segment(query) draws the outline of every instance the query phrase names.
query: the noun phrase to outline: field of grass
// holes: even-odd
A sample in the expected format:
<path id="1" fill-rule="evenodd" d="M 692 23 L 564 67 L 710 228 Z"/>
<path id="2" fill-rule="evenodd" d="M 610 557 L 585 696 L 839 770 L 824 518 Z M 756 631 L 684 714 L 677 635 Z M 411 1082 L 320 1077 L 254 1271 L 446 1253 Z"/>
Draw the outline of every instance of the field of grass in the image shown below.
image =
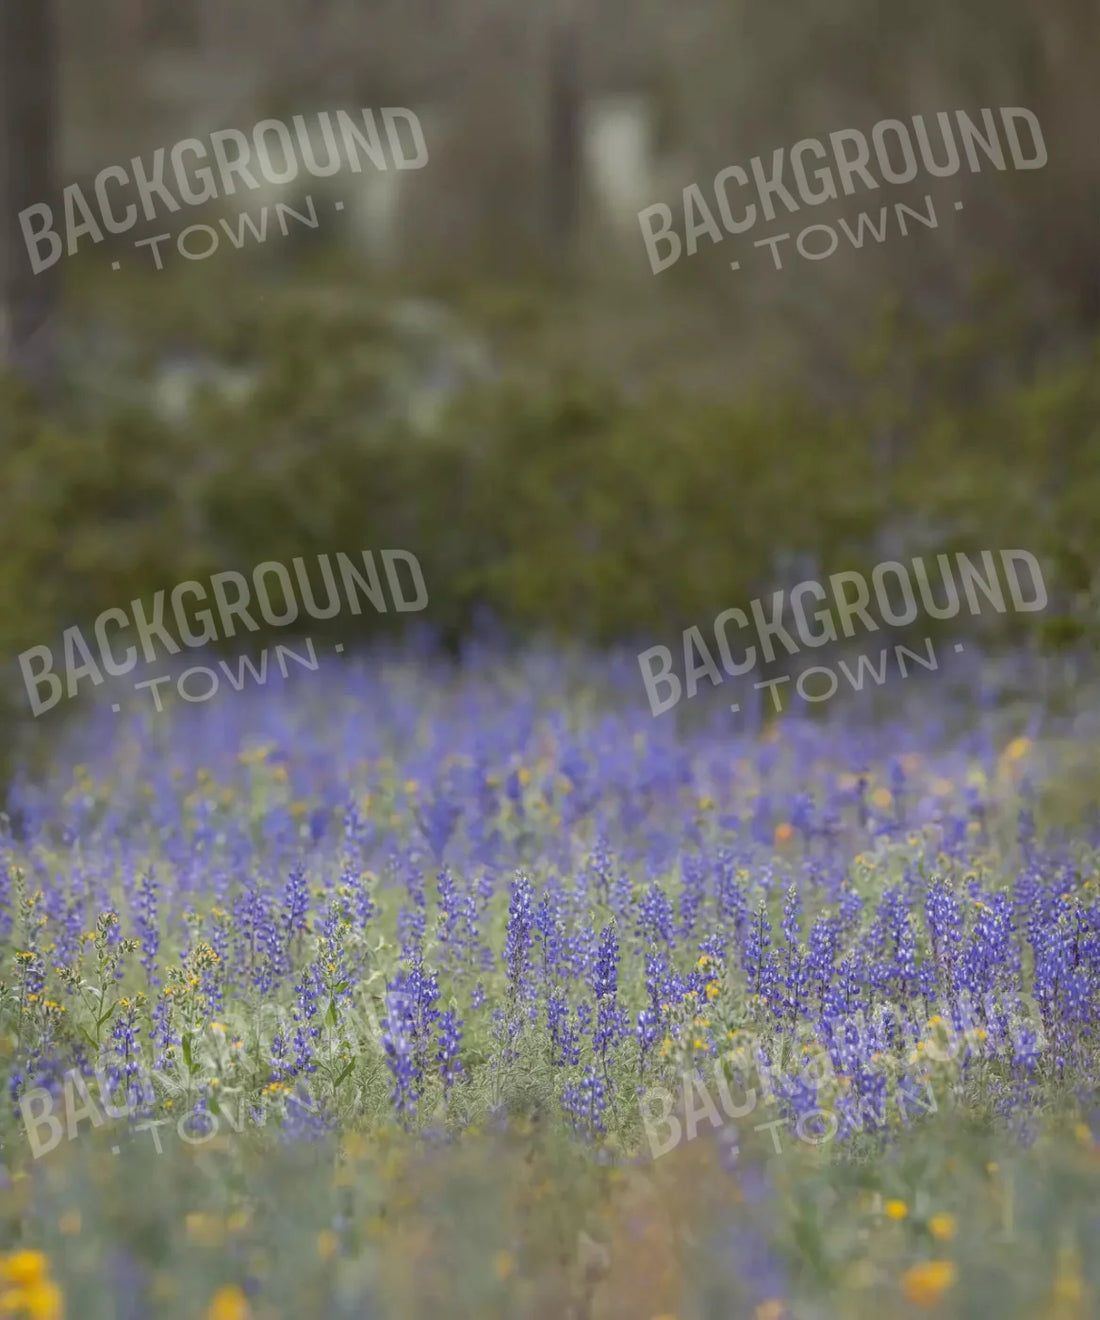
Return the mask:
<path id="1" fill-rule="evenodd" d="M 45 777 L 16 780 L 0 836 L 0 1060 L 8 1097 L 0 1123 L 0 1315 L 77 1320 L 270 1320 L 320 1316 L 813 1320 L 926 1315 L 1086 1320 L 1100 1297 L 1100 1106 L 1096 1101 L 1100 843 L 1087 699 L 1003 701 L 988 683 L 950 691 L 939 675 L 892 692 L 875 721 L 863 696 L 768 720 L 715 712 L 685 727 L 649 716 L 633 657 L 586 659 L 534 651 L 507 659 L 471 646 L 459 665 L 390 649 L 200 706 L 118 716 L 105 704 L 72 724 Z"/>

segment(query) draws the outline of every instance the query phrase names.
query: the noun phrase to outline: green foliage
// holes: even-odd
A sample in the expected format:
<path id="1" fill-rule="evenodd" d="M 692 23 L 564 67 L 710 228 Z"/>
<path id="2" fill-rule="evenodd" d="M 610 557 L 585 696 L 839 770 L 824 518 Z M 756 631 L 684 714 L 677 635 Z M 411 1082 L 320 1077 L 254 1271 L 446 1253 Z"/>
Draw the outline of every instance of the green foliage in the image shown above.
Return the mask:
<path id="1" fill-rule="evenodd" d="M 165 302 L 140 313 L 141 354 L 120 370 L 128 391 L 92 406 L 79 391 L 46 419 L 9 383 L 0 402 L 6 438 L 0 457 L 6 514 L 0 525 L 0 654 L 10 657 L 38 642 L 57 647 L 64 627 L 88 623 L 101 611 L 217 571 L 341 550 L 403 546 L 419 557 L 429 589 L 428 620 L 450 638 L 463 634 L 481 606 L 511 628 L 595 641 L 672 640 L 676 630 L 786 583 L 781 551 L 808 559 L 820 573 L 868 566 L 881 557 L 884 530 L 914 553 L 1018 546 L 1043 560 L 1052 602 L 1043 615 L 1009 617 L 1009 627 L 1042 625 L 1047 641 L 1074 640 L 1095 618 L 1093 567 L 1100 559 L 1100 379 L 1095 351 L 1036 370 L 1020 359 L 1021 312 L 992 284 L 976 293 L 972 321 L 943 334 L 894 310 L 860 365 L 858 402 L 826 409 L 799 396 L 711 400 L 663 391 L 633 399 L 596 374 L 545 378 L 513 372 L 470 387 L 431 425 L 419 424 L 401 398 L 414 396 L 432 353 L 402 340 L 379 310 L 352 298 L 306 303 L 242 285 L 217 319 L 201 297 Z M 181 334 L 201 348 L 255 370 L 255 389 L 247 400 L 200 392 L 183 424 L 158 419 L 148 405 L 157 345 Z M 392 618 L 365 615 L 338 621 L 342 634 L 392 625 Z"/>

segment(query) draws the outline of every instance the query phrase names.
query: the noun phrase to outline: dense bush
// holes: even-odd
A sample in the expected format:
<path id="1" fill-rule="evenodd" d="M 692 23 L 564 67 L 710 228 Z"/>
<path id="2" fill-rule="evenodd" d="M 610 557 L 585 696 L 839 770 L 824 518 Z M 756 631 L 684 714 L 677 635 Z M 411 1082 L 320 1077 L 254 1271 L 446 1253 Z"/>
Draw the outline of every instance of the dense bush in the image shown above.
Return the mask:
<path id="1" fill-rule="evenodd" d="M 262 304 L 237 297 L 218 319 L 206 309 L 183 319 L 192 342 L 255 371 L 256 389 L 247 400 L 201 395 L 184 424 L 156 418 L 135 379 L 153 374 L 163 324 L 142 325 L 143 358 L 127 368 L 129 395 L 92 408 L 79 391 L 45 419 L 11 385 L 4 396 L 0 480 L 6 503 L 0 527 L 0 653 L 9 658 L 39 641 L 58 646 L 62 629 L 189 578 L 317 553 L 403 546 L 419 556 L 431 596 L 426 618 L 447 638 L 458 638 L 483 608 L 516 632 L 548 631 L 602 643 L 620 639 L 674 642 L 677 629 L 806 575 L 867 566 L 879 558 L 944 549 L 1025 548 L 1043 558 L 1052 602 L 1042 615 L 1018 616 L 1012 626 L 1041 624 L 1048 637 L 1080 632 L 1087 620 L 1094 568 L 1100 557 L 1100 396 L 1095 353 L 1036 371 L 1018 353 L 1019 338 L 1001 300 L 976 301 L 974 322 L 944 337 L 894 315 L 856 375 L 858 404 L 826 408 L 796 397 L 712 401 L 664 392 L 633 399 L 597 376 L 548 379 L 506 371 L 463 392 L 436 426 L 415 425 L 387 390 L 405 359 L 385 321 L 371 310 Z M 341 634 L 389 625 L 390 616 L 340 619 Z"/>

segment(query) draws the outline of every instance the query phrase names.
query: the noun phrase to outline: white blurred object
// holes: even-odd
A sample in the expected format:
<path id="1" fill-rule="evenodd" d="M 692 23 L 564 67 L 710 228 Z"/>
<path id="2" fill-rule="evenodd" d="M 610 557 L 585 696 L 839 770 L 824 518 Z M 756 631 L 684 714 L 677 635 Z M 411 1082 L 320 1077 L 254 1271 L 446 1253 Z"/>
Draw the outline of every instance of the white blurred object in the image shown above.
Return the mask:
<path id="1" fill-rule="evenodd" d="M 400 301 L 387 318 L 395 335 L 405 345 L 409 362 L 406 372 L 396 381 L 390 415 L 403 415 L 416 431 L 426 435 L 437 430 L 450 403 L 464 389 L 474 384 L 496 379 L 497 369 L 488 343 L 465 328 L 459 318 L 442 304 L 424 299 L 407 298 Z"/>
<path id="2" fill-rule="evenodd" d="M 355 249 L 364 253 L 373 264 L 392 268 L 400 255 L 399 233 L 400 204 L 404 174 L 392 168 L 385 172 L 375 171 L 368 174 L 345 176 L 345 194 L 350 197 L 348 235 Z M 336 176 L 332 183 L 338 183 L 340 176 Z"/>
<path id="3" fill-rule="evenodd" d="M 653 201 L 656 176 L 654 153 L 655 121 L 654 108 L 649 98 L 640 95 L 618 94 L 588 100 L 582 112 L 582 132 L 584 159 L 589 186 L 603 216 L 616 231 L 637 233 L 637 212 Z"/>
<path id="4" fill-rule="evenodd" d="M 192 414 L 199 391 L 206 391 L 223 400 L 239 404 L 246 403 L 258 387 L 259 373 L 253 369 L 228 366 L 207 355 L 188 350 L 177 350 L 162 359 L 154 379 L 151 402 L 154 412 L 163 420 L 176 425 L 186 425 Z"/>

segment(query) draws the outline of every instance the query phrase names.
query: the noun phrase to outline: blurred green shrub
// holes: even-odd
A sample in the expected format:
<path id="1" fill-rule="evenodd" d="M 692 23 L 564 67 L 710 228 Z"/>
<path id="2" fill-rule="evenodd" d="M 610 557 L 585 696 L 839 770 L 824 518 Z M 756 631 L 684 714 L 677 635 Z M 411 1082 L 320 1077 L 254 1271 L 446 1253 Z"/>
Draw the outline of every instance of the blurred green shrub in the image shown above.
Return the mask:
<path id="1" fill-rule="evenodd" d="M 57 648 L 62 629 L 184 580 L 299 556 L 395 546 L 414 551 L 422 564 L 431 600 L 425 617 L 451 639 L 461 636 L 482 606 L 519 633 L 541 631 L 593 641 L 676 642 L 676 630 L 786 583 L 783 555 L 799 554 L 819 573 L 869 566 L 879 558 L 938 550 L 1022 547 L 1042 557 L 1052 596 L 1047 612 L 1006 619 L 1006 627 L 1043 627 L 1047 641 L 1074 638 L 1091 625 L 1100 542 L 1100 375 L 1096 348 L 1041 371 L 1022 368 L 1001 301 L 991 296 L 970 325 L 944 336 L 893 313 L 866 359 L 858 406 L 830 412 L 797 396 L 717 402 L 664 394 L 630 400 L 600 378 L 502 380 L 468 389 L 430 431 L 383 406 L 396 352 L 378 318 L 365 312 L 231 304 L 211 324 L 208 349 L 255 364 L 258 385 L 246 403 L 206 394 L 183 426 L 157 420 L 141 403 L 116 402 L 92 417 L 68 410 L 40 418 L 10 381 L 1 392 L 0 652 L 17 687 L 16 653 L 41 641 Z M 394 624 L 393 617 L 366 615 L 336 620 L 341 637 Z"/>

